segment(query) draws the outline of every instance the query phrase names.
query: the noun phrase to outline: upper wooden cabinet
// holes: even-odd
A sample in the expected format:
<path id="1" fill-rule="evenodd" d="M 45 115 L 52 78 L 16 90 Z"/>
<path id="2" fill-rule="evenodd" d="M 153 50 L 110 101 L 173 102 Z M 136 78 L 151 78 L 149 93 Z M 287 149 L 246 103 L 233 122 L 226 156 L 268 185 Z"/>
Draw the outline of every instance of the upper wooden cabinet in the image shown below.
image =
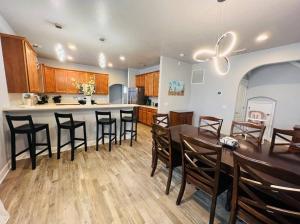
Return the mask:
<path id="1" fill-rule="evenodd" d="M 145 96 L 147 96 L 158 97 L 159 81 L 159 71 L 155 71 L 157 72 L 153 72 L 140 75 L 136 75 L 136 87 L 144 87 L 145 89 Z"/>
<path id="2" fill-rule="evenodd" d="M 67 84 L 68 78 L 67 80 L 68 71 L 63 69 L 55 69 L 54 74 L 55 72 L 55 81 L 56 91 L 54 92 L 59 93 L 67 93 Z"/>
<path id="3" fill-rule="evenodd" d="M 47 66 L 41 65 L 40 68 L 43 75 L 44 91 L 46 93 L 55 93 L 56 91 L 56 84 L 55 73 L 55 69 Z"/>
<path id="4" fill-rule="evenodd" d="M 95 92 L 96 94 L 100 94 L 107 95 L 108 93 L 108 88 L 109 76 L 106 74 L 95 74 Z"/>
<path id="5" fill-rule="evenodd" d="M 3 54 L 3 58 L 6 76 L 7 85 L 9 93 L 18 93 L 33 92 L 35 93 L 43 91 L 42 78 L 38 70 L 37 56 L 35 52 L 30 44 L 25 38 L 11 35 L 4 34 L 0 34 Z"/>

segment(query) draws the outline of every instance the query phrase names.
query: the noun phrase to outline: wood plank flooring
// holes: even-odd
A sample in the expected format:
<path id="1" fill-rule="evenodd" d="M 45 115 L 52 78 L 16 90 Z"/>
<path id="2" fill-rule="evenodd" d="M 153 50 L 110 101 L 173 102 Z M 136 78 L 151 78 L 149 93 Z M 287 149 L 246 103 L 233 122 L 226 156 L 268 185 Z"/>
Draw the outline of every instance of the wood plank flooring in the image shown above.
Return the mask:
<path id="1" fill-rule="evenodd" d="M 60 160 L 56 160 L 56 154 L 50 159 L 46 156 L 40 156 L 36 170 L 32 171 L 29 159 L 18 161 L 16 171 L 11 171 L 0 186 L 0 197 L 10 214 L 9 224 L 15 223 L 30 224 L 40 224 L 49 223 L 62 224 L 69 223 L 73 224 L 98 223 L 104 224 L 109 223 L 181 223 L 185 224 L 194 223 L 208 223 L 210 199 L 203 193 L 188 185 L 181 206 L 176 206 L 175 202 L 180 188 L 180 171 L 178 167 L 174 173 L 169 196 L 164 194 L 167 178 L 167 170 L 160 162 L 154 177 L 150 178 L 151 164 L 151 139 L 150 128 L 143 125 L 138 125 L 138 142 L 134 142 L 133 147 L 129 147 L 129 141 L 122 142 L 122 146 L 113 145 L 112 151 L 108 153 L 108 145 L 101 146 L 100 151 L 96 152 L 94 147 L 89 147 L 88 152 L 80 149 L 76 152 L 75 161 L 70 162 L 70 151 L 63 152 Z M 224 209 L 224 201 L 219 199 L 217 209 L 215 223 L 227 223 L 228 215 Z"/>

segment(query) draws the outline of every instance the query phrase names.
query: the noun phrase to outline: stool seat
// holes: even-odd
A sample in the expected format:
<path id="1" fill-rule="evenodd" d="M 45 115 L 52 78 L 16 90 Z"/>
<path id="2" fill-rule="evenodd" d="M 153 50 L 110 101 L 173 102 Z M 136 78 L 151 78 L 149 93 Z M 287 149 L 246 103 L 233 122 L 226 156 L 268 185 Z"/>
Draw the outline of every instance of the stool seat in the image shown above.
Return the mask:
<path id="1" fill-rule="evenodd" d="M 32 131 L 31 126 L 29 124 L 25 124 L 17 127 L 15 127 L 15 132 L 18 133 L 28 133 Z M 34 131 L 39 131 L 44 129 L 49 125 L 47 124 L 33 124 Z"/>
<path id="2" fill-rule="evenodd" d="M 73 126 L 71 121 L 65 121 L 67 122 L 63 122 L 60 124 L 61 128 L 67 129 L 79 127 L 85 124 L 85 122 L 83 121 L 73 121 Z"/>
<path id="3" fill-rule="evenodd" d="M 136 118 L 134 117 L 129 116 L 125 116 L 124 118 L 123 116 L 121 120 L 127 122 L 135 122 L 136 120 Z"/>
<path id="4" fill-rule="evenodd" d="M 103 124 L 108 124 L 116 122 L 116 118 L 110 118 L 112 119 L 106 118 L 102 118 L 98 120 L 98 123 Z"/>

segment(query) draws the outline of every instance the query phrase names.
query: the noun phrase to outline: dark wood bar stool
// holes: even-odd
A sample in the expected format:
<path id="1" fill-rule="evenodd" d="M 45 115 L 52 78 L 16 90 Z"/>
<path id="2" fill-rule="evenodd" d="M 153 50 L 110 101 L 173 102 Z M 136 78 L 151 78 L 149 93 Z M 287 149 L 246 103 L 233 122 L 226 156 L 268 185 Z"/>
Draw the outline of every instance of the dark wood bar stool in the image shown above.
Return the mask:
<path id="1" fill-rule="evenodd" d="M 95 111 L 97 125 L 96 138 L 96 149 L 98 152 L 99 142 L 101 139 L 103 145 L 104 143 L 105 134 L 109 136 L 109 151 L 111 151 L 111 145 L 112 141 L 115 141 L 115 144 L 117 144 L 117 133 L 116 118 L 111 118 L 111 112 L 105 112 Z M 105 126 L 109 126 L 109 132 L 107 133 L 105 133 Z M 101 124 L 101 135 L 99 138 L 99 127 Z M 112 132 L 112 127 L 114 124 L 114 132 Z M 111 137 L 114 136 L 113 138 Z"/>
<path id="2" fill-rule="evenodd" d="M 74 156 L 75 150 L 76 149 L 81 146 L 84 145 L 85 149 L 86 152 L 87 150 L 87 143 L 86 130 L 86 126 L 84 121 L 74 121 L 71 113 L 69 114 L 65 114 L 55 113 L 55 117 L 57 124 L 57 159 L 60 159 L 60 152 L 61 148 L 69 144 L 71 144 L 71 158 L 72 162 L 74 160 Z M 61 129 L 65 129 L 69 130 L 70 134 L 70 141 L 67 142 L 62 145 L 61 144 Z M 83 126 L 84 138 L 76 138 L 75 135 L 75 129 Z M 83 141 L 83 142 L 76 146 L 75 145 L 75 141 Z M 67 120 L 61 123 L 61 119 Z"/>
<path id="3" fill-rule="evenodd" d="M 52 156 L 50 139 L 49 128 L 48 124 L 34 124 L 31 116 L 30 115 L 24 116 L 16 116 L 6 115 L 6 117 L 11 134 L 11 169 L 14 170 L 16 169 L 16 157 L 29 150 L 32 164 L 32 169 L 36 169 L 36 156 L 44 152 L 44 151 L 48 150 L 48 154 L 51 159 Z M 26 134 L 27 136 L 28 144 L 28 148 L 25 149 L 18 153 L 16 153 L 16 135 L 19 134 Z M 43 130 L 47 131 L 46 132 L 47 143 L 37 143 L 36 140 L 36 133 Z M 46 148 L 36 153 L 36 147 L 39 146 L 47 146 Z M 14 122 L 25 122 L 27 123 L 19 126 L 16 126 L 15 127 Z"/>
<path id="4" fill-rule="evenodd" d="M 126 134 L 128 131 L 131 135 L 130 142 L 130 146 L 132 146 L 132 141 L 134 137 L 136 142 L 137 140 L 137 118 L 135 110 L 128 111 L 122 110 L 120 110 L 120 140 L 119 144 L 121 145 L 122 138 L 124 135 L 124 140 L 126 140 Z M 129 123 L 131 124 L 131 128 L 129 129 L 127 129 L 127 123 Z"/>

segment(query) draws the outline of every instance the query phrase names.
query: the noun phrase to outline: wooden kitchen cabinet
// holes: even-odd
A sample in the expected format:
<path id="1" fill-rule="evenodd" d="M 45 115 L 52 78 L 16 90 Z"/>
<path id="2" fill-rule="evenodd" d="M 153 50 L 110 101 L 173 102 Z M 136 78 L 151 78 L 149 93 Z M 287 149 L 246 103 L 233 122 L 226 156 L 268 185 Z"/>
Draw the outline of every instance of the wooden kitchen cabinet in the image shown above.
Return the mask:
<path id="1" fill-rule="evenodd" d="M 41 65 L 41 68 L 39 69 L 43 70 L 40 72 L 43 74 L 44 92 L 47 93 L 55 93 L 56 91 L 56 84 L 55 73 L 55 69 L 47 66 Z"/>
<path id="2" fill-rule="evenodd" d="M 66 80 L 66 89 L 67 93 L 78 93 L 79 91 L 75 85 L 74 85 L 76 81 L 80 80 L 80 77 L 85 74 L 80 73 L 82 72 L 76 71 L 66 70 L 67 77 Z"/>
<path id="3" fill-rule="evenodd" d="M 61 69 L 55 69 L 55 77 L 56 93 L 67 93 L 67 70 Z"/>
<path id="4" fill-rule="evenodd" d="M 109 76 L 106 74 L 96 74 L 95 77 L 95 93 L 98 94 L 107 95 L 108 93 L 108 86 Z"/>
<path id="5" fill-rule="evenodd" d="M 193 111 L 170 111 L 170 120 L 171 126 L 174 126 L 183 124 L 187 124 L 192 125 L 193 113 Z"/>
<path id="6" fill-rule="evenodd" d="M 4 34 L 0 34 L 3 56 L 6 78 L 7 85 L 9 93 L 20 93 L 31 92 L 35 93 L 42 92 L 43 88 L 42 82 L 42 78 L 39 74 L 38 69 L 37 56 L 35 52 L 30 44 L 25 38 L 11 35 Z"/>
<path id="7" fill-rule="evenodd" d="M 153 72 L 140 75 L 136 75 L 136 87 L 144 87 L 145 91 L 145 96 L 156 97 L 158 97 L 159 81 L 159 71 L 155 71 L 157 72 Z"/>
<path id="8" fill-rule="evenodd" d="M 139 108 L 139 115 L 138 119 L 139 122 L 149 126 L 151 126 L 153 122 L 153 115 L 157 113 L 157 109 L 150 108 L 141 106 Z"/>

